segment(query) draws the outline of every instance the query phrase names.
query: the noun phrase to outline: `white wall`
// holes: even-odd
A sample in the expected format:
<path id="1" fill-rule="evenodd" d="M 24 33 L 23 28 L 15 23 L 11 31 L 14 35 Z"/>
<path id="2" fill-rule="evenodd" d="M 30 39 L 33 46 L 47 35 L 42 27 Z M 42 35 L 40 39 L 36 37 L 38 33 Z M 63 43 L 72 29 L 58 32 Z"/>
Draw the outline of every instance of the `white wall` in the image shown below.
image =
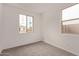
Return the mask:
<path id="1" fill-rule="evenodd" d="M 39 18 L 39 14 L 31 13 L 24 10 L 19 9 L 15 7 L 4 4 L 3 7 L 3 22 L 2 26 L 4 26 L 3 30 L 4 28 L 3 33 L 4 36 L 3 37 L 3 42 L 2 43 L 4 44 L 0 45 L 4 47 L 2 49 L 10 48 L 18 46 L 27 44 L 39 41 L 41 40 L 40 30 L 39 27 L 40 27 L 39 22 L 40 24 Z M 34 28 L 33 32 L 22 34 L 21 34 L 18 32 L 19 24 L 18 25 L 19 19 L 19 14 L 22 14 L 34 16 L 34 24 L 33 24 L 34 26 L 33 30 Z M 0 40 L 0 42 L 1 42 L 1 41 Z"/>
<path id="2" fill-rule="evenodd" d="M 44 38 L 44 41 L 50 44 L 58 47 L 73 53 L 77 55 L 79 55 L 79 35 L 67 34 L 61 34 L 61 11 L 59 10 L 54 10 L 50 11 L 50 10 L 45 13 L 41 14 L 41 15 L 33 13 L 27 12 L 23 10 L 18 9 L 14 7 L 5 5 L 3 8 L 3 13 L 2 13 L 3 15 L 2 24 L 0 23 L 3 28 L 2 30 L 3 36 L 3 38 L 0 42 L 0 48 L 5 49 L 5 48 L 9 48 L 13 47 L 27 44 L 32 43 L 38 41 L 40 41 L 42 37 L 43 40 Z M 18 31 L 18 14 L 26 14 L 33 15 L 34 17 L 34 31 L 33 33 L 19 34 Z M 1 5 L 0 7 L 1 9 Z M 17 28 L 17 32 L 16 30 Z"/>
<path id="3" fill-rule="evenodd" d="M 2 4 L 0 4 L 0 53 L 2 49 L 1 50 L 2 47 L 2 43 L 3 45 L 2 40 L 2 32 L 3 28 L 2 21 Z"/>
<path id="4" fill-rule="evenodd" d="M 61 16 L 62 18 L 61 10 L 56 10 L 54 11 L 50 11 L 43 14 L 42 15 L 43 18 L 41 19 L 43 20 L 42 23 L 43 27 L 42 25 L 43 30 L 42 33 L 43 31 L 44 41 L 50 44 L 65 50 L 77 55 L 79 55 L 79 35 L 69 34 L 62 34 L 61 31 Z"/>

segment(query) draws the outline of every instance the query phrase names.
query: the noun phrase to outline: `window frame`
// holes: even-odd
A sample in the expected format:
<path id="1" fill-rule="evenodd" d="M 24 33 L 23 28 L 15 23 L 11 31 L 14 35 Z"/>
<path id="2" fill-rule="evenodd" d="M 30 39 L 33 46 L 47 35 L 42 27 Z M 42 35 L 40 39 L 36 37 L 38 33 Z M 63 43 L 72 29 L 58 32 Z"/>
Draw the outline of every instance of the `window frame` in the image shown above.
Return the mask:
<path id="1" fill-rule="evenodd" d="M 21 33 L 20 30 L 20 23 L 19 24 L 19 33 L 24 34 L 24 33 L 28 33 L 29 32 L 30 33 L 34 31 L 34 16 L 30 15 L 22 14 L 18 14 L 21 15 L 25 15 L 26 17 L 26 32 Z M 32 17 L 32 31 L 27 31 L 27 25 L 28 27 L 27 22 L 27 16 Z M 19 21 L 20 21 L 20 17 L 19 16 Z"/>

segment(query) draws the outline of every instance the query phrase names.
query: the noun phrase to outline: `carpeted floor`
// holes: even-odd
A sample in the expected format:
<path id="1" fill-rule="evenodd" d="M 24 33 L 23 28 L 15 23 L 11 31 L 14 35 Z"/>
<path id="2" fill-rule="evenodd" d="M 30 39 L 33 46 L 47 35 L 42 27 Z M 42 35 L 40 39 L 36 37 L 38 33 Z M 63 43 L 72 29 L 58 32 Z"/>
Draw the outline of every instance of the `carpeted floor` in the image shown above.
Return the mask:
<path id="1" fill-rule="evenodd" d="M 35 43 L 23 46 L 9 49 L 5 50 L 2 52 L 3 54 L 4 57 L 5 55 L 8 56 L 76 56 L 73 54 L 58 48 L 50 45 L 46 43 L 42 42 L 38 42 L 36 43 Z"/>

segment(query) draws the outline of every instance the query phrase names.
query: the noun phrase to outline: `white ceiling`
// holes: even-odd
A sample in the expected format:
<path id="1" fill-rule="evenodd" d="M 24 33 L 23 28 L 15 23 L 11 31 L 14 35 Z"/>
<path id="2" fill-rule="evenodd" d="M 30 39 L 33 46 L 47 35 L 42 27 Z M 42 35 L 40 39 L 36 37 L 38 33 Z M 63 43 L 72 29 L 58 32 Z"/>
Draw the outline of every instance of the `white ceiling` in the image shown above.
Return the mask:
<path id="1" fill-rule="evenodd" d="M 30 12 L 41 13 L 49 11 L 58 10 L 60 10 L 58 9 L 62 10 L 69 7 L 74 5 L 78 3 L 16 3 L 14 4 L 9 4 L 7 5 L 12 5 L 17 7 L 20 8 L 21 8 L 25 10 Z"/>

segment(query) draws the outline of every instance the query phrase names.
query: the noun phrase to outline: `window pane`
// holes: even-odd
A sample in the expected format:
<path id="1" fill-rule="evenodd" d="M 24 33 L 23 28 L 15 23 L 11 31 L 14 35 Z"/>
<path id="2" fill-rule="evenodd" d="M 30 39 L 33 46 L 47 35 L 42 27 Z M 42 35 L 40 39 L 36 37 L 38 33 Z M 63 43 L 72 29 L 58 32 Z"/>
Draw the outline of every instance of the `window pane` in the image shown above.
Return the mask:
<path id="1" fill-rule="evenodd" d="M 79 19 L 77 20 L 75 20 L 63 22 L 63 25 L 75 24 L 79 24 Z"/>
<path id="2" fill-rule="evenodd" d="M 27 16 L 27 32 L 33 31 L 32 30 L 33 18 L 31 16 Z"/>
<path id="3" fill-rule="evenodd" d="M 79 18 L 79 4 L 75 5 L 66 9 L 65 8 L 62 12 L 62 20 L 65 21 L 63 20 L 68 20 L 72 19 Z"/>
<path id="4" fill-rule="evenodd" d="M 25 33 L 26 31 L 26 15 L 21 15 L 20 13 L 19 18 L 19 23 L 20 29 L 19 27 L 20 33 Z"/>

